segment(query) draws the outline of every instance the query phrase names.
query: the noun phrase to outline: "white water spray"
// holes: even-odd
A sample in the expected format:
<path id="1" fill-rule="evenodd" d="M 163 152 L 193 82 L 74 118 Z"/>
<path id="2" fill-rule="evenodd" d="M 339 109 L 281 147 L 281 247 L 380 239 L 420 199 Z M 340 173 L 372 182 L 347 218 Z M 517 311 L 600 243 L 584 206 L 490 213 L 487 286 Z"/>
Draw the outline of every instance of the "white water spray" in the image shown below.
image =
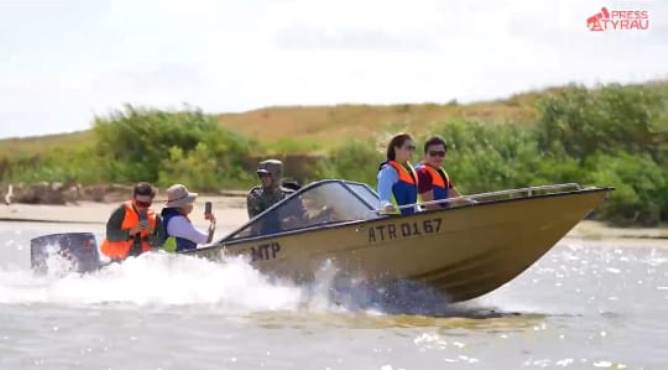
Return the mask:
<path id="1" fill-rule="evenodd" d="M 221 264 L 193 257 L 160 253 L 149 253 L 136 258 L 130 258 L 121 264 L 113 264 L 93 273 L 85 274 L 70 272 L 70 265 L 55 254 L 47 261 L 50 273 L 46 275 L 37 275 L 28 270 L 10 269 L 0 269 L 0 303 L 15 304 L 47 303 L 72 305 L 91 304 L 181 305 L 200 304 L 214 304 L 226 309 L 235 309 L 247 311 L 278 310 L 297 309 L 302 299 L 302 289 L 289 283 L 271 281 L 240 258 L 230 259 Z"/>

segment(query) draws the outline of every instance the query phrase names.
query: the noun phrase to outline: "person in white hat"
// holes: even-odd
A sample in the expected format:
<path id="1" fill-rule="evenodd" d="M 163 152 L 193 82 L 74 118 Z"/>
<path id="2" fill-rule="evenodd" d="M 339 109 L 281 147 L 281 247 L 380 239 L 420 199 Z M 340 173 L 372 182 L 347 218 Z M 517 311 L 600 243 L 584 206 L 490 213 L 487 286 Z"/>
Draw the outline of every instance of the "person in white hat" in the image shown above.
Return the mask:
<path id="1" fill-rule="evenodd" d="M 161 213 L 163 224 L 167 234 L 167 239 L 164 246 L 165 250 L 174 250 L 178 252 L 187 250 L 196 249 L 197 244 L 206 244 L 211 242 L 215 231 L 216 220 L 213 214 L 206 215 L 210 222 L 208 232 L 203 232 L 194 227 L 188 216 L 193 210 L 193 204 L 198 194 L 190 192 L 185 185 L 179 184 L 175 184 L 167 189 L 167 201 Z"/>

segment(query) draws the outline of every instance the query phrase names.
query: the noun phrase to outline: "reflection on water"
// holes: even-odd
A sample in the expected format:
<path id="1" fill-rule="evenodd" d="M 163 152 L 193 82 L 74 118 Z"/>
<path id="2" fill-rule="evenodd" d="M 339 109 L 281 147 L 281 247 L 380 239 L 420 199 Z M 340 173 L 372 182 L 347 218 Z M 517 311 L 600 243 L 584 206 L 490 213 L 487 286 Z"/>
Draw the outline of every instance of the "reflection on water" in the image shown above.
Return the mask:
<path id="1" fill-rule="evenodd" d="M 332 311 L 324 312 L 303 312 L 308 315 L 308 321 L 295 321 L 295 312 L 260 312 L 249 314 L 245 318 L 263 327 L 269 329 L 291 328 L 296 329 L 306 328 L 375 329 L 426 328 L 437 327 L 442 330 L 456 329 L 479 330 L 492 332 L 499 331 L 509 331 L 531 329 L 545 319 L 544 315 L 538 314 L 508 313 L 473 307 L 457 307 L 452 310 L 449 315 L 437 317 L 414 315 L 389 315 L 377 312 L 336 312 Z"/>
<path id="2" fill-rule="evenodd" d="M 389 291 L 332 280 L 331 266 L 324 266 L 319 283 L 306 288 L 265 277 L 238 258 L 222 265 L 183 256 L 149 255 L 89 275 L 35 276 L 29 271 L 28 242 L 32 236 L 61 231 L 63 226 L 14 224 L 0 224 L 0 369 L 29 368 L 60 369 L 64 368 L 165 369 L 200 368 L 426 369 L 457 368 L 496 369 L 537 368 L 602 369 L 665 369 L 668 361 L 668 248 L 656 241 L 601 241 L 565 240 L 519 278 L 481 299 L 456 305 L 444 305 L 427 291 L 408 284 Z M 96 231 L 84 226 L 75 231 Z"/>

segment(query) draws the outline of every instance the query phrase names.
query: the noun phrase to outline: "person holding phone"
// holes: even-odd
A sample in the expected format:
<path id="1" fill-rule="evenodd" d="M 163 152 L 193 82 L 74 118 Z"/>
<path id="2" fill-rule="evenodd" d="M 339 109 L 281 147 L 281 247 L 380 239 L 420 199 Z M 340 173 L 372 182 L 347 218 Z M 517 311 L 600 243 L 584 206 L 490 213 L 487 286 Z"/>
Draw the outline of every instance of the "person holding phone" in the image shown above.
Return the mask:
<path id="1" fill-rule="evenodd" d="M 169 251 L 175 251 L 179 252 L 189 250 L 196 249 L 198 244 L 207 244 L 211 242 L 215 231 L 216 219 L 211 209 L 211 203 L 207 202 L 205 209 L 205 217 L 210 223 L 207 232 L 203 232 L 199 230 L 193 225 L 188 216 L 193 210 L 193 205 L 198 194 L 190 192 L 185 185 L 179 184 L 175 184 L 167 189 L 167 201 L 161 213 L 163 226 L 166 231 L 167 237 L 164 248 Z"/>
<path id="2" fill-rule="evenodd" d="M 103 254 L 115 261 L 121 261 L 130 256 L 135 256 L 161 246 L 166 238 L 161 218 L 150 208 L 156 193 L 154 188 L 149 183 L 141 182 L 134 186 L 132 198 L 121 205 L 114 211 L 107 222 L 106 237 L 101 246 L 101 250 Z"/>

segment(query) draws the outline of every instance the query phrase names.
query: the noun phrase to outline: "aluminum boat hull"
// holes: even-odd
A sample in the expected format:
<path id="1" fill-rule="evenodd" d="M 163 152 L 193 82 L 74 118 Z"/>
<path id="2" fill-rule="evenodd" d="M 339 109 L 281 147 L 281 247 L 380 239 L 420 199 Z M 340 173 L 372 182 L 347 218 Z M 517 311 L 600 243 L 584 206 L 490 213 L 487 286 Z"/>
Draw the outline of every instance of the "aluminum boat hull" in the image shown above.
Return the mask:
<path id="1" fill-rule="evenodd" d="M 371 220 L 349 222 L 286 232 L 275 235 L 225 242 L 197 250 L 194 254 L 212 259 L 219 259 L 223 256 L 246 255 L 258 269 L 263 272 L 293 279 L 298 282 L 307 282 L 312 280 L 325 261 L 330 260 L 340 272 L 380 282 L 400 279 L 423 282 L 441 292 L 447 300 L 454 302 L 472 299 L 492 291 L 509 282 L 533 264 L 600 203 L 604 200 L 610 188 L 593 188 L 482 202 L 477 204 L 427 211 L 408 216 L 389 216 Z"/>

